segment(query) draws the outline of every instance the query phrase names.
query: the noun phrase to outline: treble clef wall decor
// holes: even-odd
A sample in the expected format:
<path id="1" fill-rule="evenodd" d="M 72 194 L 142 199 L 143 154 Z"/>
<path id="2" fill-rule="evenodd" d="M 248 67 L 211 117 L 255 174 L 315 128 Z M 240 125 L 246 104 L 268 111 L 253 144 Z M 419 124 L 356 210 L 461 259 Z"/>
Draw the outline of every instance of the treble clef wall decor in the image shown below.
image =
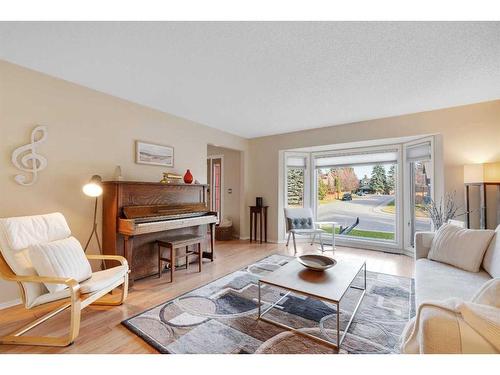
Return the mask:
<path id="1" fill-rule="evenodd" d="M 17 174 L 14 178 L 17 183 L 24 186 L 29 186 L 34 184 L 37 180 L 39 172 L 47 167 L 47 161 L 45 157 L 37 153 L 37 146 L 47 139 L 48 132 L 46 126 L 36 126 L 31 133 L 31 142 L 14 150 L 11 160 L 15 167 L 28 174 L 32 174 L 30 179 L 24 174 Z"/>

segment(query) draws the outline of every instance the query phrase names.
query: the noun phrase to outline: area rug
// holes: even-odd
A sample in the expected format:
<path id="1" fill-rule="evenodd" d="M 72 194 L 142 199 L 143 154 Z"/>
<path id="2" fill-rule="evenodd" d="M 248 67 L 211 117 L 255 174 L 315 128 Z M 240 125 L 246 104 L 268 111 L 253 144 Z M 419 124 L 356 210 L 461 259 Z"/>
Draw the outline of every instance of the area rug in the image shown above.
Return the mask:
<path id="1" fill-rule="evenodd" d="M 257 320 L 258 281 L 260 277 L 273 271 L 291 261 L 293 257 L 275 254 L 174 299 L 139 314 L 122 322 L 126 327 L 162 353 L 210 353 L 214 354 L 233 353 L 335 353 L 335 350 L 317 341 L 277 327 L 272 324 Z M 405 325 L 414 314 L 414 284 L 412 279 L 367 271 L 367 291 L 342 344 L 339 353 L 397 353 L 400 335 Z M 269 317 L 322 338 L 335 342 L 336 322 L 336 305 L 292 293 L 268 313 Z M 358 298 L 360 290 L 350 288 L 340 303 L 340 331 L 346 327 Z M 263 308 L 280 299 L 285 291 L 266 285 L 262 289 Z M 360 274 L 358 282 L 362 281 Z"/>

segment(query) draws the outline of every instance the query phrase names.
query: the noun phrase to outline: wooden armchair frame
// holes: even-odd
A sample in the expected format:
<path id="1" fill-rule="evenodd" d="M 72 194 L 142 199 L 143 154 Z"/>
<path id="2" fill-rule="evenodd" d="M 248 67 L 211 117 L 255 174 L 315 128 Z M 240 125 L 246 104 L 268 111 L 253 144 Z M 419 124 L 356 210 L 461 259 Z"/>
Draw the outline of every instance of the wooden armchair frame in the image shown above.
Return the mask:
<path id="1" fill-rule="evenodd" d="M 78 335 L 80 326 L 81 310 L 90 305 L 105 305 L 112 306 L 121 305 L 127 297 L 128 293 L 128 273 L 125 274 L 123 278 L 118 280 L 106 288 L 93 293 L 81 294 L 80 285 L 75 279 L 69 278 L 65 278 L 33 276 L 19 276 L 14 273 L 0 253 L 0 277 L 5 280 L 17 282 L 20 289 L 21 299 L 24 304 L 27 299 L 21 282 L 24 282 L 63 284 L 67 285 L 70 291 L 70 296 L 58 301 L 64 302 L 52 311 L 30 323 L 5 336 L 0 336 L 0 344 L 51 346 L 63 347 L 70 345 Z M 21 336 L 25 333 L 58 314 L 68 308 L 70 309 L 71 315 L 69 330 L 68 335 L 61 337 L 35 336 Z M 123 256 L 101 255 L 86 255 L 89 260 L 100 260 L 117 261 L 123 265 L 127 265 L 127 261 Z M 122 290 L 120 294 L 115 296 L 109 296 L 108 293 L 123 284 Z"/>

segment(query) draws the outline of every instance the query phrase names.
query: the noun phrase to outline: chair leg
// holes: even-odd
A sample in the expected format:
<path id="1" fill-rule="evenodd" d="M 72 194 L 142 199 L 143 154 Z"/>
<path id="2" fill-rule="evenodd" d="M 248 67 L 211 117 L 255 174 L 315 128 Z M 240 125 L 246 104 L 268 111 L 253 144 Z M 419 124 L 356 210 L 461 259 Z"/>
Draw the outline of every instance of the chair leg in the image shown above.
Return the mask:
<path id="1" fill-rule="evenodd" d="M 80 301 L 74 302 L 67 302 L 55 310 L 39 318 L 25 326 L 6 336 L 0 337 L 0 344 L 21 345 L 48 346 L 64 347 L 71 344 L 79 334 L 81 313 Z M 21 336 L 25 333 L 39 325 L 63 311 L 67 309 L 69 307 L 71 311 L 70 326 L 68 335 L 64 337 L 29 336 Z"/>
<path id="2" fill-rule="evenodd" d="M 312 237 L 311 244 L 312 245 L 313 245 L 316 237 L 316 233 L 314 232 Z"/>
<path id="3" fill-rule="evenodd" d="M 297 252 L 296 245 L 295 233 L 293 232 L 292 231 L 292 235 L 294 250 L 294 254 L 295 256 Z"/>
<path id="4" fill-rule="evenodd" d="M 288 232 L 288 235 L 286 245 L 288 247 L 290 239 L 290 237 L 292 232 Z"/>

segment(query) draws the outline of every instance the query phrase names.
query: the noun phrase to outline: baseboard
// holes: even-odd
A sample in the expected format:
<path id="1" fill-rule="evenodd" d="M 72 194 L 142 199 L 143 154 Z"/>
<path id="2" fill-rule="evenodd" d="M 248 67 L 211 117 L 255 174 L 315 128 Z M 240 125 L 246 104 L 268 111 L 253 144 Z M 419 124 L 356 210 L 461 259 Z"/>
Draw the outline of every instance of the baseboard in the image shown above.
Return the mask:
<path id="1" fill-rule="evenodd" d="M 242 240 L 248 240 L 251 238 L 248 236 L 240 236 L 239 239 Z M 281 242 L 274 240 L 268 239 L 267 243 L 281 243 Z M 259 242 L 258 240 L 257 242 Z"/>
<path id="2" fill-rule="evenodd" d="M 408 249 L 403 249 L 403 250 L 402 254 L 409 257 L 414 258 L 415 256 L 414 251 L 406 250 Z"/>
<path id="3" fill-rule="evenodd" d="M 21 300 L 19 298 L 17 299 L 1 303 L 0 304 L 0 310 L 8 308 L 16 305 L 21 304 Z"/>

